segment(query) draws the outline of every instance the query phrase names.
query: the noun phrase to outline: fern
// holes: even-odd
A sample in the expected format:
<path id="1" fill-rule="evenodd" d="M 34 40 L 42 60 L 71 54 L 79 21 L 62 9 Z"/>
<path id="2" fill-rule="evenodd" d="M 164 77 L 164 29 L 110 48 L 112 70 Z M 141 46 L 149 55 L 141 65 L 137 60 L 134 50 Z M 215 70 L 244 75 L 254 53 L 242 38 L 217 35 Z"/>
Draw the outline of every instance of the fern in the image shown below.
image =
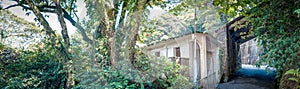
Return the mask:
<path id="1" fill-rule="evenodd" d="M 299 79 L 300 81 L 300 74 L 299 69 L 294 70 L 296 69 L 291 69 L 287 71 L 286 70 L 285 75 L 294 75 L 297 77 L 288 78 L 288 80 L 295 81 L 296 83 L 300 83 Z"/>

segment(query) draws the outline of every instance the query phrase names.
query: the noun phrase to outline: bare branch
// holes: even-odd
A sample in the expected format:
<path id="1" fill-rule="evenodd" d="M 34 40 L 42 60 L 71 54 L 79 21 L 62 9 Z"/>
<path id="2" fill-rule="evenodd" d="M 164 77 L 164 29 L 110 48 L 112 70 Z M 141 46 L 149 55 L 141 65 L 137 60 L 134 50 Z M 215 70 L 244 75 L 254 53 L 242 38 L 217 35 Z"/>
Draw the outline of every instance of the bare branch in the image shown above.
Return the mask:
<path id="1" fill-rule="evenodd" d="M 87 43 L 92 44 L 92 40 L 88 37 L 84 28 L 72 18 L 70 14 L 64 9 L 62 9 L 63 15 L 63 17 L 69 21 L 72 25 L 79 29 L 79 31 L 80 31 L 84 41 L 89 42 Z M 57 6 L 42 5 L 40 6 L 36 6 L 40 12 L 53 13 L 55 13 L 56 7 Z M 6 9 L 12 8 L 13 7 L 20 6 L 25 9 L 31 10 L 32 11 L 33 9 L 31 7 L 23 5 L 28 3 L 21 3 L 20 1 L 16 0 L 11 0 L 17 2 L 17 4 L 11 5 L 5 8 Z M 77 18 L 78 20 L 78 17 Z"/>
<path id="2" fill-rule="evenodd" d="M 13 4 L 15 5 L 11 5 L 4 8 L 5 9 L 9 9 L 13 7 L 20 6 L 19 4 Z"/>

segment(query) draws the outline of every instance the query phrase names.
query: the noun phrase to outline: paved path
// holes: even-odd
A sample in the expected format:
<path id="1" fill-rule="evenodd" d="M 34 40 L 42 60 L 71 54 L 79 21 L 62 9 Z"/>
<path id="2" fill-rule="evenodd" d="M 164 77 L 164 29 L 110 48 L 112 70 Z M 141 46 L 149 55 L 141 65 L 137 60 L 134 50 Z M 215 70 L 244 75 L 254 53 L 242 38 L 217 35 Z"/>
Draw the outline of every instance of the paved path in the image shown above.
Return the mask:
<path id="1" fill-rule="evenodd" d="M 252 66 L 247 65 L 243 65 L 241 69 L 236 73 L 236 77 L 234 78 L 230 81 L 226 83 L 222 83 L 218 85 L 218 89 L 274 89 L 275 87 L 275 81 L 274 83 L 275 78 L 275 74 L 276 74 L 275 70 L 272 70 L 268 73 L 263 66 L 263 68 L 256 68 Z"/>

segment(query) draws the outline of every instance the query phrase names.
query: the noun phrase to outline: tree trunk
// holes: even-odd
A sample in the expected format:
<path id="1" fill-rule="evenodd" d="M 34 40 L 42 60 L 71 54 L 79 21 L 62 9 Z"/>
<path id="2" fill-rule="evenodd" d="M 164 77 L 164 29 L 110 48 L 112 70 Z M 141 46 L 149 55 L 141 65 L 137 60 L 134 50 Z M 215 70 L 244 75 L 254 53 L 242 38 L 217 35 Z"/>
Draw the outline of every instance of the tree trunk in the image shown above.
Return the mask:
<path id="1" fill-rule="evenodd" d="M 56 5 L 56 9 L 57 9 L 56 11 L 58 18 L 59 21 L 62 29 L 61 32 L 61 34 L 63 38 L 64 42 L 64 46 L 63 46 L 65 50 L 66 54 L 67 54 L 71 53 L 69 51 L 70 43 L 67 29 L 66 24 L 64 20 L 63 14 L 62 13 L 62 9 L 60 5 L 60 0 L 52 0 L 54 1 Z M 69 60 L 64 60 L 65 63 L 72 58 L 68 57 L 66 58 Z"/>
<path id="2" fill-rule="evenodd" d="M 115 45 L 114 40 L 115 42 L 114 37 L 114 31 L 108 26 L 110 26 L 108 22 L 106 22 L 106 18 L 99 17 L 101 18 L 100 21 L 101 21 L 98 26 L 97 29 L 99 31 L 104 35 L 103 38 L 103 39 L 107 40 L 105 41 L 105 45 L 107 48 L 109 58 L 105 58 L 105 59 L 109 59 L 110 60 L 108 64 L 114 68 L 116 63 L 115 63 L 116 61 L 114 57 L 115 57 L 115 53 L 114 55 L 115 51 L 114 46 Z"/>
<path id="3" fill-rule="evenodd" d="M 110 58 L 108 59 L 110 59 L 110 63 L 113 68 L 115 68 L 116 64 L 115 53 L 114 42 L 114 38 L 112 37 L 113 38 L 108 38 L 107 44 L 108 48 L 108 53 Z"/>
<path id="4" fill-rule="evenodd" d="M 36 16 L 39 21 L 43 26 L 46 31 L 46 34 L 49 35 L 52 42 L 55 42 L 55 37 L 56 37 L 53 30 L 52 29 L 49 25 L 49 24 L 43 16 L 39 10 L 34 4 L 33 6 L 33 2 L 30 0 L 26 0 L 26 4 L 27 2 L 28 4 L 32 9 L 32 10 Z"/>
<path id="5" fill-rule="evenodd" d="M 64 40 L 64 44 L 67 50 L 68 50 L 69 46 L 70 48 L 70 43 L 67 29 L 66 24 L 64 20 L 63 14 L 62 13 L 62 9 L 60 5 L 60 0 L 54 0 L 54 1 L 56 5 L 58 18 L 59 21 L 62 29 L 61 33 Z"/>
<path id="6" fill-rule="evenodd" d="M 140 11 L 139 11 L 135 14 L 137 14 L 137 18 L 136 23 L 137 21 L 137 25 L 136 29 L 132 30 L 133 31 L 132 34 L 133 32 L 133 37 L 130 42 L 129 47 L 129 53 L 130 51 L 129 56 L 129 58 L 132 65 L 134 66 L 135 58 L 135 47 L 138 35 L 138 33 L 140 25 L 141 18 L 140 13 Z"/>
<path id="7" fill-rule="evenodd" d="M 42 25 L 46 31 L 46 33 L 49 37 L 52 43 L 53 42 L 57 42 L 55 41 L 60 39 L 56 39 L 56 37 L 55 33 L 52 29 L 49 24 L 43 16 L 38 8 L 38 7 L 35 6 L 31 0 L 26 0 L 26 3 L 30 6 L 28 7 L 32 8 L 33 13 L 35 14 L 38 19 L 38 20 Z M 62 48 L 65 50 L 61 51 L 60 51 L 62 55 L 66 55 L 66 58 L 69 59 L 68 55 L 67 57 L 68 53 L 68 52 L 66 48 L 65 49 L 63 45 Z M 70 87 L 64 87 L 67 88 L 72 88 Z M 58 49 L 60 48 L 55 47 Z M 61 43 L 61 41 L 58 42 Z M 64 63 L 64 60 L 63 61 Z"/>
<path id="8" fill-rule="evenodd" d="M 70 54 L 69 50 L 70 44 L 68 33 L 65 21 L 64 20 L 63 14 L 62 13 L 62 9 L 60 4 L 60 0 L 52 0 L 55 2 L 57 10 L 58 19 L 60 23 L 62 29 L 61 33 L 64 41 L 64 46 L 67 53 L 67 57 L 68 55 L 69 54 Z M 67 79 L 67 81 L 65 87 L 67 89 L 69 89 L 73 87 L 75 83 L 74 82 L 72 70 L 72 68 L 70 68 L 70 65 L 73 65 L 67 62 L 72 59 L 69 56 L 68 58 L 64 60 L 65 70 L 67 70 L 67 75 L 66 73 Z"/>
<path id="9" fill-rule="evenodd" d="M 129 58 L 132 65 L 134 66 L 135 58 L 135 50 L 136 42 L 138 37 L 138 33 L 140 28 L 143 12 L 143 11 L 145 8 L 144 3 L 146 3 L 149 1 L 147 0 L 140 0 L 136 3 L 138 3 L 137 9 L 136 14 L 135 12 L 137 26 L 135 30 L 133 30 L 133 37 L 130 42 L 129 47 L 129 53 L 130 51 L 129 56 Z"/>

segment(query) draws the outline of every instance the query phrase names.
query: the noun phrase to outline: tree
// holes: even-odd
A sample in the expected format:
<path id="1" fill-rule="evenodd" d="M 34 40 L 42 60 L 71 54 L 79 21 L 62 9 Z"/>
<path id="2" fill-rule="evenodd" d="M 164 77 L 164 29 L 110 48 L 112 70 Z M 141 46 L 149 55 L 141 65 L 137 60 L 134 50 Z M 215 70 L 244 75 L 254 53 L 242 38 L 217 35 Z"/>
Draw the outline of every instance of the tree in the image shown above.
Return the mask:
<path id="1" fill-rule="evenodd" d="M 67 33 L 67 29 L 65 25 L 64 18 L 68 20 L 75 26 L 79 29 L 85 41 L 86 41 L 91 44 L 93 44 L 92 43 L 91 39 L 87 36 L 85 30 L 77 22 L 73 20 L 72 15 L 76 16 L 76 14 L 74 14 L 76 6 L 75 5 L 76 0 L 63 1 L 55 0 L 54 1 L 46 0 L 35 1 L 29 0 L 12 0 L 18 3 L 7 7 L 3 9 L 8 9 L 16 6 L 20 6 L 24 9 L 33 11 L 34 13 L 37 17 L 37 19 L 41 24 L 44 28 L 51 41 L 54 42 L 58 41 L 58 44 L 56 48 L 61 49 L 61 54 L 65 54 L 66 56 L 65 63 L 69 60 L 71 59 L 68 51 L 70 44 L 69 38 Z M 103 15 L 104 16 L 97 19 L 101 21 L 98 26 L 94 26 L 102 29 L 100 30 L 98 29 L 99 33 L 101 31 L 105 36 L 105 38 L 107 38 L 105 43 L 108 50 L 107 50 L 112 64 L 116 63 L 113 57 L 114 57 L 114 46 L 114 30 L 115 30 L 114 26 L 117 26 L 126 16 L 125 17 L 125 12 L 129 13 L 130 14 L 140 9 L 143 10 L 149 5 L 154 2 L 161 2 L 163 1 L 159 1 L 153 0 L 153 2 L 148 0 L 149 1 L 119 1 L 115 0 L 113 1 L 92 1 L 93 2 L 90 4 L 95 3 L 100 6 L 104 6 L 103 8 L 97 9 L 101 13 L 105 13 L 101 15 Z M 61 34 L 64 41 L 63 40 L 64 44 L 63 46 L 62 43 L 59 38 L 58 40 L 55 33 L 49 25 L 47 21 L 45 19 L 42 13 L 42 12 L 51 13 L 56 13 L 60 22 L 62 28 L 62 32 Z M 136 35 L 132 38 L 131 44 L 132 48 L 134 48 L 135 44 L 135 41 L 137 37 L 137 33 L 139 28 L 138 26 L 135 31 L 134 31 Z M 120 8 L 124 8 L 124 9 L 120 11 L 121 16 L 117 17 L 117 12 Z M 133 51 L 130 51 L 132 55 L 132 61 L 134 57 L 134 49 L 131 50 Z M 72 86 L 72 82 L 70 86 L 68 82 L 66 88 L 70 88 Z M 119 22 L 116 21 L 116 18 L 120 18 Z M 121 3 L 125 3 L 126 4 L 122 4 L 124 6 L 121 6 Z M 104 7 L 108 5 L 108 8 Z M 85 1 L 87 2 L 91 2 L 91 1 Z M 158 3 L 153 3 L 156 4 Z M 61 6 L 62 3 L 62 8 Z M 90 18 L 93 19 L 95 18 Z"/>
<path id="2" fill-rule="evenodd" d="M 172 63 L 162 60 L 168 64 L 167 68 L 159 72 L 161 74 L 153 74 L 149 77 L 156 79 L 156 81 L 149 81 L 155 85 L 148 84 L 148 81 L 144 82 L 143 78 L 136 78 L 137 76 L 144 77 L 144 71 L 149 71 L 146 73 L 153 73 L 148 67 L 150 66 L 149 62 L 150 58 L 141 52 L 139 48 L 136 46 L 136 42 L 139 38 L 139 33 L 142 29 L 146 29 L 145 25 L 147 20 L 148 14 L 147 8 L 153 5 L 164 5 L 164 0 L 105 0 L 107 1 L 99 0 L 87 0 L 85 1 L 88 11 L 88 18 L 84 21 L 82 27 L 79 23 L 79 20 L 75 21 L 76 16 L 75 12 L 76 8 L 74 4 L 76 0 L 27 0 L 14 0 L 17 4 L 6 7 L 3 9 L 8 9 L 17 6 L 21 6 L 23 9 L 32 11 L 36 15 L 36 19 L 42 27 L 46 34 L 46 38 L 38 48 L 38 49 L 32 51 L 20 52 L 16 52 L 21 55 L 16 56 L 22 60 L 27 60 L 20 66 L 24 66 L 26 64 L 33 64 L 24 69 L 29 69 L 34 66 L 34 63 L 48 63 L 48 61 L 59 64 L 53 65 L 55 70 L 50 69 L 46 74 L 57 75 L 55 78 L 47 79 L 49 77 L 41 78 L 32 82 L 25 82 L 29 88 L 39 87 L 45 85 L 54 88 L 73 88 L 77 83 L 79 88 L 83 84 L 92 82 L 96 86 L 101 86 L 111 88 L 122 88 L 121 84 L 129 88 L 134 87 L 144 87 L 144 85 L 149 85 L 150 87 L 165 88 L 171 85 L 176 86 L 178 85 L 187 86 L 188 79 L 175 73 L 179 72 L 179 67 Z M 44 13 L 53 13 L 57 15 L 62 29 L 61 37 L 52 29 L 45 18 Z M 85 42 L 81 40 L 78 34 L 74 35 L 73 38 L 68 36 L 68 33 L 64 19 L 66 19 L 79 29 L 77 33 L 81 34 L 82 38 Z M 17 81 L 28 78 L 23 78 L 25 74 L 36 73 L 35 70 L 27 73 L 26 71 L 22 71 L 17 80 L 10 82 L 4 82 L 9 85 L 18 82 L 15 84 L 21 84 L 13 87 L 22 86 L 23 83 Z M 162 73 L 170 73 L 166 75 L 171 77 L 169 79 L 163 79 L 159 78 Z M 43 68 L 51 66 L 52 65 L 38 65 L 36 70 L 43 70 Z M 91 79 L 73 78 L 73 76 L 78 76 L 86 78 L 86 74 Z M 51 80 L 50 82 L 44 81 L 41 84 L 35 83 L 41 80 Z M 179 84 L 175 80 L 178 79 L 186 83 Z M 31 59 L 41 59 L 31 63 Z M 57 79 L 62 81 L 54 82 L 51 79 Z M 124 71 L 131 74 L 129 76 L 123 73 Z M 155 70 L 156 71 L 164 67 L 157 67 Z M 128 64 L 124 65 L 126 63 L 123 59 L 127 59 Z M 127 69 L 119 70 L 117 68 L 129 68 Z M 156 60 L 153 64 L 159 65 Z M 10 66 L 7 71 L 13 70 Z M 92 77 L 87 74 L 95 74 Z M 52 71 L 56 74 L 47 73 Z M 91 62 L 92 66 L 87 67 Z M 11 66 L 16 66 L 15 64 L 11 64 Z M 134 74 L 129 72 L 134 71 Z M 36 77 L 35 75 L 29 78 Z M 148 66 L 141 66 L 144 64 Z"/>
<path id="3" fill-rule="evenodd" d="M 0 15 L 1 32 L 0 55 L 0 87 L 3 88 L 62 88 L 65 83 L 65 73 L 66 73 L 63 69 L 63 64 L 59 62 L 64 58 L 57 49 L 53 49 L 53 47 L 46 38 L 46 34 L 40 28 L 35 25 L 35 23 L 29 22 L 12 14 L 8 11 L 4 10 L 1 10 Z"/>
<path id="4" fill-rule="evenodd" d="M 201 29 L 199 27 L 198 25 L 202 25 L 202 27 L 206 30 L 204 31 L 208 33 L 214 35 L 215 31 L 220 28 L 220 27 L 226 23 L 227 22 L 223 20 L 218 17 L 225 17 L 221 14 L 217 12 L 218 8 L 218 7 L 213 6 L 213 2 L 209 0 L 183 0 L 174 7 L 169 10 L 168 12 L 173 14 L 177 16 L 181 16 L 183 17 L 180 17 L 184 19 L 186 24 L 190 24 L 192 27 L 193 28 L 189 27 L 191 29 L 195 29 L 194 27 L 195 26 L 200 29 L 196 29 L 196 31 L 197 30 Z"/>
<path id="5" fill-rule="evenodd" d="M 187 9 L 184 13 L 178 14 L 170 13 L 166 13 L 161 16 L 149 21 L 147 25 L 145 26 L 148 28 L 143 30 L 144 33 L 140 35 L 149 35 L 147 36 L 141 36 L 142 42 L 143 40 L 145 44 L 149 45 L 157 43 L 157 42 L 180 36 L 187 34 L 193 33 L 194 31 L 194 18 L 190 18 L 193 17 L 194 17 L 194 12 L 192 9 L 186 8 Z M 197 16 L 197 21 L 196 26 L 197 24 L 197 32 L 207 32 L 207 30 L 205 30 L 204 21 L 204 14 L 203 16 L 202 14 Z M 209 29 L 208 25 L 207 27 L 209 32 L 210 32 L 215 29 Z M 169 23 L 169 22 L 173 22 L 174 23 Z"/>
<path id="6" fill-rule="evenodd" d="M 154 59 L 147 58 L 149 57 L 144 55 L 136 45 L 136 41 L 137 41 L 139 37 L 140 31 L 146 29 L 145 25 L 147 25 L 147 13 L 148 15 L 147 8 L 150 5 L 155 5 L 154 1 L 155 2 L 160 2 L 153 0 L 140 0 L 108 1 L 86 0 L 86 6 L 88 11 L 94 11 L 92 12 L 88 12 L 89 19 L 84 22 L 86 29 L 91 30 L 93 37 L 93 46 L 91 52 L 95 55 L 93 60 L 87 61 L 87 63 L 81 63 L 86 65 L 92 61 L 92 66 L 83 66 L 83 68 L 87 68 L 90 71 L 81 71 L 79 81 L 80 79 L 80 83 L 78 87 L 85 87 L 90 86 L 91 88 L 97 86 L 113 88 L 124 88 L 145 87 L 149 85 L 150 89 L 151 87 L 160 86 L 156 88 L 164 88 L 169 87 L 165 84 L 168 83 L 173 79 L 181 79 L 186 83 L 188 79 L 182 76 L 173 74 L 174 71 L 168 69 L 160 71 L 165 71 L 166 74 L 168 71 L 173 73 L 167 76 L 170 76 L 169 81 L 163 80 L 159 78 L 160 73 L 151 72 L 152 70 L 159 71 L 163 68 L 161 66 L 155 69 L 147 68 L 149 64 L 150 59 L 153 66 L 160 64 L 158 62 L 154 62 Z M 171 67 L 178 68 L 174 64 L 170 64 Z M 96 52 L 93 52 L 93 47 L 95 47 Z M 150 86 L 155 83 L 158 85 Z M 156 82 L 151 80 L 157 80 Z M 173 83 L 177 81 L 172 81 Z M 173 86 L 177 85 L 172 84 Z M 183 84 L 176 84 L 181 85 Z"/>
<path id="7" fill-rule="evenodd" d="M 107 55 L 111 65 L 115 67 L 116 57 L 116 47 L 115 49 L 116 43 L 116 35 L 118 31 L 120 31 L 122 26 L 125 27 L 124 25 L 129 25 L 125 23 L 135 20 L 136 24 L 137 23 L 135 28 L 134 29 L 130 29 L 134 34 L 128 39 L 131 39 L 129 45 L 128 46 L 131 57 L 129 58 L 133 63 L 134 59 L 134 51 L 138 34 L 142 20 L 142 16 L 146 17 L 145 12 L 148 6 L 156 5 L 160 5 L 164 3 L 163 1 L 159 0 L 129 0 L 119 1 L 115 0 L 111 1 L 101 1 L 89 0 L 87 1 L 86 2 L 87 6 L 87 10 L 90 11 L 94 10 L 96 12 L 89 12 L 87 13 L 90 19 L 87 24 L 91 27 L 96 30 L 96 34 L 98 34 L 101 39 L 105 41 L 104 44 L 106 50 L 107 48 L 107 52 L 106 55 Z M 125 19 L 134 15 L 137 19 Z"/>
<path id="8" fill-rule="evenodd" d="M 86 41 L 88 43 L 92 44 L 91 38 L 87 36 L 86 31 L 80 24 L 79 21 L 79 19 L 75 12 L 78 10 L 76 10 L 77 6 L 75 5 L 76 1 L 77 0 L 64 0 L 60 3 L 63 5 L 61 10 L 61 14 L 62 12 L 64 18 L 68 20 L 73 26 L 77 27 L 79 31 L 80 31 L 84 41 Z M 54 1 L 50 0 L 41 0 L 34 2 L 39 4 L 36 5 L 37 9 L 41 12 L 48 13 L 57 13 L 56 11 L 60 9 L 58 8 L 57 8 L 55 3 L 51 3 Z M 33 10 L 33 8 L 29 7 L 28 3 L 24 0 L 11 0 L 14 1 L 18 4 L 9 5 L 3 9 L 7 9 L 12 8 L 18 6 L 22 7 L 22 9 L 26 11 L 29 10 Z M 76 21 L 74 20 L 75 18 L 77 19 Z"/>
<path id="9" fill-rule="evenodd" d="M 234 17 L 239 16 L 244 16 L 250 24 L 250 27 L 253 35 L 257 37 L 260 43 L 259 44 L 263 46 L 264 52 L 260 55 L 260 59 L 259 63 L 265 62 L 271 67 L 277 68 L 277 78 L 280 78 L 280 88 L 297 88 L 298 84 L 292 81 L 286 80 L 293 76 L 282 75 L 290 69 L 295 69 L 295 70 L 300 68 L 299 59 L 300 52 L 299 50 L 300 46 L 299 41 L 300 43 L 300 37 L 299 31 L 300 31 L 298 23 L 299 23 L 299 1 L 281 0 L 274 1 L 270 0 L 255 1 L 251 0 L 235 1 L 226 1 L 226 2 L 219 0 L 214 0 L 214 5 L 220 7 L 220 11 L 224 13 L 228 14 Z"/>
<path id="10" fill-rule="evenodd" d="M 53 47 L 59 50 L 61 50 L 60 53 L 65 55 L 62 55 L 66 58 L 62 60 L 66 66 L 66 70 L 69 70 L 67 83 L 65 87 L 65 88 L 69 88 L 73 86 L 74 85 L 73 80 L 71 76 L 72 75 L 70 69 L 69 69 L 67 64 L 66 64 L 71 58 L 68 50 L 69 50 L 70 43 L 68 34 L 65 22 L 62 14 L 63 10 L 61 6 L 59 5 L 61 4 L 59 0 L 54 1 L 43 0 L 43 1 L 22 0 L 20 0 L 22 1 L 17 0 L 13 0 L 18 3 L 15 5 L 11 5 L 5 8 L 6 9 L 16 6 L 20 6 L 24 8 L 22 9 L 27 9 L 32 10 L 32 11 L 36 16 L 37 21 L 39 21 L 45 30 L 47 35 L 50 37 L 48 37 L 53 43 Z M 61 34 L 63 38 L 64 42 L 64 44 L 63 45 L 60 39 L 57 39 L 55 32 L 53 30 L 49 25 L 42 13 L 41 13 L 42 11 L 56 13 L 60 22 L 62 28 L 62 32 Z M 72 4 L 71 5 L 72 10 L 69 11 L 72 11 L 73 9 Z M 65 4 L 68 2 L 64 1 L 64 5 Z M 66 17 L 69 16 L 66 12 Z M 76 1 L 71 1 L 71 3 L 73 3 Z M 54 4 L 52 4 L 52 2 L 56 3 Z M 72 21 L 72 18 L 68 18 L 71 19 Z M 58 43 L 55 42 L 59 41 L 58 42 Z"/>
<path id="11" fill-rule="evenodd" d="M 1 40 L 0 41 L 3 45 L 8 46 L 12 48 L 25 49 L 29 48 L 30 46 L 38 43 L 42 41 L 45 35 L 40 28 L 35 25 L 34 23 L 30 23 L 23 19 L 19 18 L 8 11 L 6 10 L 2 10 L 0 13 L 0 25 L 1 25 L 0 29 L 3 29 L 0 31 L 1 35 L 0 38 Z"/>

